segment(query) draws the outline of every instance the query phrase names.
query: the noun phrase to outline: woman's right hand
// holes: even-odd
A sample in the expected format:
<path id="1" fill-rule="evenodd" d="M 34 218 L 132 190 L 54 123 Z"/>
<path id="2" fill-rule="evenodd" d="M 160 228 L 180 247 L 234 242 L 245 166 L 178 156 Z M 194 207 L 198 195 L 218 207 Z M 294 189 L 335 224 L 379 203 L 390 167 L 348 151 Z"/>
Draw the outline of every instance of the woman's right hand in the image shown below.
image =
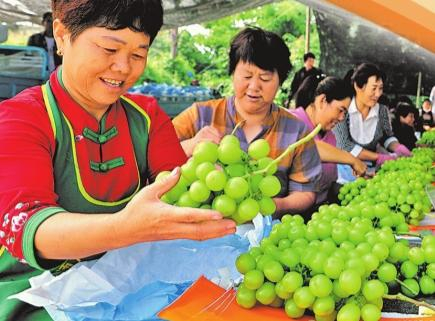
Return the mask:
<path id="1" fill-rule="evenodd" d="M 185 140 L 180 142 L 185 153 L 188 157 L 192 156 L 193 152 L 194 149 L 197 144 L 203 141 L 210 141 L 219 144 L 222 138 L 222 136 L 219 131 L 215 128 L 211 126 L 205 126 L 198 131 L 195 136 L 190 139 Z"/>
<path id="2" fill-rule="evenodd" d="M 355 157 L 354 156 L 354 161 L 351 165 L 353 170 L 354 176 L 359 177 L 360 177 L 364 176 L 367 170 L 367 164 L 364 162 Z"/>
<path id="3" fill-rule="evenodd" d="M 222 219 L 222 215 L 218 212 L 213 210 L 178 207 L 167 204 L 160 200 L 161 196 L 172 188 L 178 182 L 180 175 L 180 169 L 176 168 L 171 174 L 160 180 L 144 188 L 135 195 L 125 208 L 118 213 L 118 222 L 120 227 L 119 236 L 126 238 L 127 243 L 132 244 L 148 241 L 166 240 L 173 239 L 187 239 L 202 240 L 219 237 L 234 233 L 236 229 L 236 225 L 234 221 L 226 219 Z"/>

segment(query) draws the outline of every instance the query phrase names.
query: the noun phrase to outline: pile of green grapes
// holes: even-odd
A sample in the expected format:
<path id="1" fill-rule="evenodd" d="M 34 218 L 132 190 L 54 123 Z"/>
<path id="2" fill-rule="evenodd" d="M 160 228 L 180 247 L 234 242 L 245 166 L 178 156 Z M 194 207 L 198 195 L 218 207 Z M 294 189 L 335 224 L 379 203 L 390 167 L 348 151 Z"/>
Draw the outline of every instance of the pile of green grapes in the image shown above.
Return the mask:
<path id="1" fill-rule="evenodd" d="M 287 315 L 292 318 L 299 318 L 310 310 L 318 321 L 336 320 L 341 321 L 376 321 L 380 319 L 384 298 L 408 298 L 397 293 L 398 289 L 406 296 L 413 297 L 420 294 L 429 295 L 435 293 L 435 236 L 424 237 L 421 247 L 410 248 L 405 240 L 396 240 L 394 231 L 407 230 L 404 217 L 391 212 L 389 208 L 383 204 L 369 205 L 351 205 L 344 207 L 334 204 L 327 206 L 322 206 L 306 225 L 300 215 L 284 215 L 281 223 L 274 225 L 270 236 L 262 240 L 261 244 L 240 255 L 236 261 L 237 270 L 245 276 L 237 292 L 236 301 L 241 306 L 248 309 L 260 304 L 284 308 Z"/>
<path id="2" fill-rule="evenodd" d="M 239 224 L 252 220 L 258 213 L 269 215 L 275 212 L 276 206 L 272 198 L 278 194 L 281 188 L 279 180 L 274 174 L 278 167 L 268 155 L 270 151 L 270 147 L 267 141 L 263 139 L 256 140 L 249 147 L 247 153 L 241 149 L 239 140 L 233 135 L 226 135 L 218 145 L 212 142 L 204 141 L 195 146 L 192 158 L 181 167 L 181 176 L 178 184 L 163 196 L 162 200 L 170 204 L 174 204 L 181 207 L 206 208 L 212 208 L 222 213 L 224 217 L 232 218 Z M 169 174 L 165 172 L 156 179 Z"/>
<path id="3" fill-rule="evenodd" d="M 340 190 L 338 197 L 342 205 L 366 203 L 371 204 L 386 204 L 393 212 L 403 214 L 407 223 L 414 225 L 419 225 L 419 223 L 430 210 L 432 206 L 425 190 L 425 186 L 433 181 L 434 174 L 432 169 L 433 151 L 429 149 L 421 149 L 416 151 L 414 156 L 386 162 L 381 168 L 375 177 L 367 180 L 359 178 L 353 182 L 344 185 Z"/>
<path id="4" fill-rule="evenodd" d="M 428 131 L 424 132 L 422 136 L 416 143 L 419 145 L 435 146 L 435 132 L 433 129 L 432 131 Z"/>

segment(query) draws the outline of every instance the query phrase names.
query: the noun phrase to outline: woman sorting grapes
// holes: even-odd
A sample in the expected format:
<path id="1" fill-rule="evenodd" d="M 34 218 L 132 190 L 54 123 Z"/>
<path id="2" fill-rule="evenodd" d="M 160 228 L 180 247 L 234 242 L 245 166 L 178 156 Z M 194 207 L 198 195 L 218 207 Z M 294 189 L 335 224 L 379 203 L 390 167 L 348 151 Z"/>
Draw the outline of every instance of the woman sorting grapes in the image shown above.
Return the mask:
<path id="1" fill-rule="evenodd" d="M 283 152 L 287 147 L 307 134 L 308 130 L 306 126 L 295 117 L 273 103 L 276 94 L 280 86 L 285 80 L 291 68 L 289 49 L 281 38 L 276 34 L 257 28 L 246 28 L 237 34 L 232 41 L 229 54 L 229 74 L 232 75 L 234 96 L 195 104 L 173 119 L 173 123 L 184 150 L 188 156 L 192 155 L 193 149 L 199 142 L 207 140 L 219 143 L 224 135 L 231 133 L 238 123 L 243 124 L 236 129 L 234 134 L 239 140 L 242 149 L 246 151 L 249 144 L 261 138 L 267 139 L 271 147 L 270 157 L 275 158 Z M 315 145 L 312 141 L 299 147 L 280 162 L 277 175 L 281 181 L 282 189 L 279 195 L 274 200 L 278 213 L 296 213 L 304 211 L 312 206 L 315 200 L 316 183 L 321 173 L 320 159 Z"/>
<path id="2" fill-rule="evenodd" d="M 315 138 L 316 143 L 322 163 L 322 174 L 319 185 L 319 190 L 316 196 L 316 205 L 320 205 L 326 201 L 332 202 L 337 202 L 337 197 L 338 188 L 336 181 L 338 177 L 336 163 L 348 164 L 352 166 L 356 176 L 360 176 L 364 174 L 367 168 L 366 164 L 347 152 L 336 148 L 336 139 L 332 129 L 338 123 L 344 119 L 347 113 L 352 95 L 351 87 L 343 80 L 333 77 L 328 77 L 324 79 L 314 76 L 307 77 L 299 88 L 296 94 L 296 104 L 301 107 L 289 111 L 294 115 L 304 122 L 307 126 L 309 130 L 313 130 L 317 125 L 321 124 L 322 130 Z"/>
<path id="3" fill-rule="evenodd" d="M 394 159 L 398 156 L 410 156 L 411 152 L 394 137 L 388 115 L 388 108 L 378 103 L 378 100 L 382 94 L 385 80 L 385 74 L 376 65 L 369 63 L 363 63 L 356 67 L 354 71 L 347 74 L 350 76 L 350 82 L 354 91 L 354 96 L 349 107 L 349 111 L 344 120 L 339 123 L 334 129 L 337 140 L 337 147 L 345 150 L 361 160 L 371 162 L 378 167 L 388 160 Z M 387 154 L 387 150 L 396 154 Z M 353 175 L 342 175 L 350 178 Z"/>
<path id="4" fill-rule="evenodd" d="M 180 238 L 203 239 L 226 235 L 235 231 L 235 222 L 221 219 L 221 213 L 210 210 L 173 207 L 160 201 L 159 197 L 177 183 L 179 176 L 178 166 L 187 161 L 169 118 L 160 109 L 155 99 L 125 93 L 135 83 L 145 68 L 149 49 L 164 20 L 161 0 L 128 0 L 121 7 L 118 0 L 97 1 L 87 0 L 78 1 L 52 0 L 52 6 L 54 15 L 53 30 L 59 52 L 63 57 L 63 66 L 52 73 L 48 82 L 42 86 L 31 88 L 0 104 L 0 243 L 0 320 L 51 320 L 46 311 L 7 297 L 30 287 L 28 279 L 49 269 L 54 273 L 60 273 L 79 261 L 91 257 L 97 257 L 106 251 L 148 241 Z M 158 182 L 145 187 L 160 171 L 175 169 L 172 174 Z"/>

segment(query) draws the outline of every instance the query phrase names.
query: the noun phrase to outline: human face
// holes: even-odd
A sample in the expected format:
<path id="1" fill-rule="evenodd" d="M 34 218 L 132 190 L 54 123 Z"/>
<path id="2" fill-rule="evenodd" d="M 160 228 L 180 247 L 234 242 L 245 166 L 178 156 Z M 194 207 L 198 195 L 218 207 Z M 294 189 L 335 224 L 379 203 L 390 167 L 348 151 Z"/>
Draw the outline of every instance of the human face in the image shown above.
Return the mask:
<path id="1" fill-rule="evenodd" d="M 119 99 L 137 80 L 142 73 L 146 65 L 150 38 L 143 33 L 133 31 L 127 28 L 119 30 L 111 30 L 99 27 L 88 28 L 71 41 L 71 35 L 66 29 L 62 30 L 58 23 L 55 27 L 55 36 L 57 32 L 58 47 L 64 51 L 62 79 L 69 93 L 80 105 L 97 118 L 101 117 L 110 105 Z"/>
<path id="2" fill-rule="evenodd" d="M 235 95 L 236 103 L 237 108 L 241 108 L 245 114 L 258 114 L 263 112 L 267 112 L 274 99 L 279 87 L 279 77 L 276 70 L 272 72 L 260 68 L 255 65 L 240 61 L 236 66 L 233 76 L 233 87 Z"/>
<path id="3" fill-rule="evenodd" d="M 370 108 L 375 106 L 378 100 L 383 93 L 383 82 L 381 78 L 377 79 L 376 80 L 376 76 L 372 76 L 368 78 L 367 83 L 360 89 L 355 83 L 356 97 L 357 101 Z"/>
<path id="4" fill-rule="evenodd" d="M 53 19 L 51 17 L 47 17 L 42 23 L 43 24 L 46 36 L 51 37 L 53 36 Z"/>
<path id="5" fill-rule="evenodd" d="M 339 122 L 343 121 L 348 111 L 351 100 L 350 96 L 341 100 L 333 100 L 329 103 L 328 103 L 324 94 L 316 97 L 315 103 L 316 113 L 316 125 L 320 124 L 325 132 L 326 131 L 332 130 Z"/>
<path id="6" fill-rule="evenodd" d="M 304 63 L 306 69 L 309 70 L 313 68 L 314 67 L 315 59 L 313 58 L 308 58 Z"/>
<path id="7" fill-rule="evenodd" d="M 414 126 L 415 118 L 414 113 L 409 113 L 406 117 L 400 116 L 400 122 L 407 125 L 412 127 Z"/>
<path id="8" fill-rule="evenodd" d="M 425 100 L 427 101 L 424 101 L 422 107 L 425 112 L 427 112 L 431 111 L 432 107 L 429 101 Z"/>

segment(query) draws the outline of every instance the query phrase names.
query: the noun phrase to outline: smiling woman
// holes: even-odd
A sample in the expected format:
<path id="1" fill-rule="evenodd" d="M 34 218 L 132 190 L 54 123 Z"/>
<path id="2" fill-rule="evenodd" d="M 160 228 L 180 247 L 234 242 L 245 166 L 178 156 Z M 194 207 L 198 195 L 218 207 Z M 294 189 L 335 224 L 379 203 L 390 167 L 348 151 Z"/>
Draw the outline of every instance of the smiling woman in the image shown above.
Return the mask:
<path id="1" fill-rule="evenodd" d="M 353 70 L 349 71 L 347 76 L 354 90 L 354 95 L 349 108 L 349 112 L 344 119 L 334 128 L 334 132 L 337 138 L 337 146 L 349 152 L 356 157 L 362 160 L 372 162 L 378 167 L 382 165 L 385 161 L 396 158 L 398 156 L 411 156 L 410 151 L 403 145 L 398 143 L 397 138 L 393 136 L 393 133 L 389 119 L 387 107 L 377 103 L 383 92 L 383 87 L 386 77 L 384 72 L 376 65 L 369 63 L 364 63 L 359 65 Z M 383 146 L 385 150 L 396 153 L 392 155 L 380 152 L 378 146 Z"/>
<path id="2" fill-rule="evenodd" d="M 223 220 L 219 213 L 211 210 L 174 207 L 160 201 L 160 197 L 178 182 L 179 174 L 178 166 L 187 161 L 169 118 L 160 108 L 154 98 L 127 94 L 129 87 L 134 84 L 145 68 L 149 48 L 162 24 L 163 10 L 160 0 L 108 0 L 104 1 L 82 0 L 73 1 L 52 0 L 54 14 L 53 29 L 59 53 L 63 55 L 63 65 L 54 72 L 46 84 L 25 90 L 15 97 L 0 103 L 0 243 L 0 321 L 23 320 L 51 320 L 45 311 L 8 297 L 29 287 L 28 279 L 48 269 L 55 273 L 61 273 L 80 260 L 99 257 L 106 251 L 146 241 L 181 238 L 203 239 L 221 236 L 235 231 L 234 221 Z M 153 181 L 159 172 L 176 168 L 171 175 L 146 187 L 148 181 Z"/>

